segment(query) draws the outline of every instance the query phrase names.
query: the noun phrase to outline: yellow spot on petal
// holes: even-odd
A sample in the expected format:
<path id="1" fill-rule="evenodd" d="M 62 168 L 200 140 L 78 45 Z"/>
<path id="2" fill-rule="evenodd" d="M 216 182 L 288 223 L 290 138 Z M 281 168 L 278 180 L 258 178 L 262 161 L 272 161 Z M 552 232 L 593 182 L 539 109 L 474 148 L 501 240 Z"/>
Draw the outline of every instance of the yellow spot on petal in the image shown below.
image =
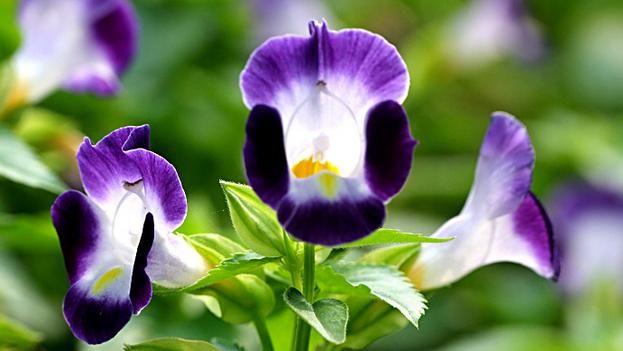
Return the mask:
<path id="1" fill-rule="evenodd" d="M 321 189 L 324 195 L 329 198 L 333 198 L 337 195 L 338 185 L 338 178 L 335 174 L 331 173 L 323 173 L 319 175 L 318 180 L 320 184 Z"/>
<path id="2" fill-rule="evenodd" d="M 122 274 L 123 270 L 121 267 L 117 267 L 108 271 L 101 276 L 95 283 L 92 288 L 91 292 L 96 295 L 101 293 L 105 288 Z"/>
<path id="3" fill-rule="evenodd" d="M 298 178 L 306 178 L 316 174 L 322 171 L 328 171 L 337 175 L 339 175 L 339 171 L 337 167 L 328 161 L 324 162 L 318 160 L 314 160 L 313 157 L 309 157 L 298 162 L 292 169 L 293 174 Z"/>

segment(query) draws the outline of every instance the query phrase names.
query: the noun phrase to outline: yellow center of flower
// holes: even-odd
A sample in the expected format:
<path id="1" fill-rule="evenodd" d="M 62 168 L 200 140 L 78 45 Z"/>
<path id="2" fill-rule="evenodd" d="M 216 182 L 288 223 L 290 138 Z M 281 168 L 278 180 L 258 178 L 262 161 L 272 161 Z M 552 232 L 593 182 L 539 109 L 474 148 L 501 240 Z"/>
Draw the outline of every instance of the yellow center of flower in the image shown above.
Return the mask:
<path id="1" fill-rule="evenodd" d="M 328 171 L 337 175 L 339 175 L 339 171 L 337 167 L 328 161 L 324 161 L 316 160 L 311 156 L 310 157 L 302 160 L 297 163 L 292 169 L 293 174 L 298 178 L 306 178 L 316 174 L 322 171 Z"/>
<path id="2" fill-rule="evenodd" d="M 95 283 L 92 288 L 92 293 L 96 295 L 101 293 L 107 286 L 120 276 L 123 271 L 122 267 L 117 267 L 108 271 L 101 276 Z"/>

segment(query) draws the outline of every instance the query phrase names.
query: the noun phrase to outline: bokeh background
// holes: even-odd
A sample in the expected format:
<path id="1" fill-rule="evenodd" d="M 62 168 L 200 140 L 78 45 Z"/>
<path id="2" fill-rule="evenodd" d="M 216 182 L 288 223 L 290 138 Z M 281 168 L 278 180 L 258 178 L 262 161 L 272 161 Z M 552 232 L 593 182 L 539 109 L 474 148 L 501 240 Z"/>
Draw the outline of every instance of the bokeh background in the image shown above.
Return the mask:
<path id="1" fill-rule="evenodd" d="M 585 179 L 623 192 L 623 4 L 620 0 L 526 1 L 522 19 L 530 28 L 531 47 L 500 35 L 477 35 L 469 39 L 464 19 L 475 5 L 471 1 L 343 0 L 330 1 L 134 0 L 140 23 L 140 47 L 137 59 L 123 79 L 123 89 L 117 98 L 107 99 L 57 92 L 35 107 L 24 108 L 1 122 L 33 147 L 47 165 L 73 187 L 80 187 L 73 152 L 84 134 L 96 140 L 120 126 L 148 123 L 152 126 L 152 148 L 176 166 L 189 198 L 189 218 L 180 231 L 187 234 L 205 232 L 232 233 L 218 179 L 244 181 L 241 154 L 247 113 L 238 86 L 238 76 L 252 50 L 268 36 L 291 31 L 305 33 L 307 19 L 326 17 L 332 28 L 360 27 L 379 33 L 397 46 L 409 68 L 412 81 L 406 105 L 415 137 L 420 140 L 411 175 L 403 192 L 390 205 L 387 226 L 414 232 L 431 233 L 440 224 L 460 211 L 469 190 L 480 145 L 492 111 L 501 110 L 514 114 L 528 126 L 538 156 L 533 189 L 546 203 L 559 184 L 570 180 Z M 555 283 L 543 280 L 525 268 L 509 264 L 498 264 L 476 271 L 458 283 L 429 295 L 430 305 L 417 330 L 412 326 L 369 347 L 374 350 L 561 350 L 612 350 L 623 341 L 623 296 L 600 291 L 586 293 L 582 299 L 567 297 Z M 91 348 L 74 340 L 62 318 L 61 303 L 68 284 L 57 239 L 49 218 L 49 209 L 56 195 L 0 179 L 0 334 L 20 331 L 41 342 L 37 350 L 120 350 L 122 344 L 162 336 L 210 339 L 215 336 L 234 339 L 251 350 L 258 345 L 254 332 L 250 327 L 229 325 L 216 319 L 201 304 L 182 297 L 159 297 L 115 339 L 106 345 Z M 1 0 L 0 5 L 0 60 L 8 60 L 21 41 L 15 22 L 16 0 Z M 484 27 L 497 19 L 485 16 L 472 22 Z M 470 55 L 461 50 L 462 45 L 475 45 Z M 486 44 L 500 36 L 504 44 Z"/>

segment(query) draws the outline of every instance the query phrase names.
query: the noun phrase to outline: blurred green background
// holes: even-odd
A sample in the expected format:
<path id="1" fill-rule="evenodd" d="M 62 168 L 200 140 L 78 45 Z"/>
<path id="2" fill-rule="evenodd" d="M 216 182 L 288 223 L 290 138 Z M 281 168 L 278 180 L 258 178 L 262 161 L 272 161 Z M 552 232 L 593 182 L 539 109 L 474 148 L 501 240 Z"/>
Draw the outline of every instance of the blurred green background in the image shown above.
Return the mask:
<path id="1" fill-rule="evenodd" d="M 528 63 L 507 54 L 467 67 L 460 64 L 461 58 L 448 49 L 452 37 L 447 30 L 469 1 L 336 0 L 324 3 L 328 23 L 335 28 L 361 27 L 383 35 L 397 46 L 406 62 L 413 80 L 406 104 L 415 137 L 420 141 L 407 187 L 390 205 L 387 226 L 414 232 L 429 233 L 461 209 L 472 180 L 478 151 L 492 111 L 501 110 L 514 114 L 527 125 L 538 153 L 533 191 L 545 200 L 559 182 L 579 176 L 623 189 L 623 3 L 619 0 L 529 1 L 525 4 L 541 32 L 545 47 L 543 57 Z M 35 107 L 23 109 L 0 123 L 7 125 L 36 150 L 48 166 L 74 187 L 79 186 L 73 155 L 83 134 L 96 141 L 117 127 L 149 123 L 152 128 L 152 148 L 176 166 L 189 198 L 190 214 L 180 233 L 232 232 L 218 179 L 244 181 L 241 153 L 247 109 L 243 105 L 237 79 L 251 51 L 260 43 L 268 25 L 283 22 L 276 10 L 270 18 L 263 18 L 252 2 L 225 0 L 135 0 L 141 26 L 139 56 L 123 79 L 123 89 L 117 98 L 107 99 L 57 92 Z M 251 350 L 258 345 L 252 328 L 228 325 L 214 318 L 201 304 L 182 297 L 159 297 L 111 343 L 94 348 L 75 342 L 63 320 L 60 306 L 68 284 L 56 235 L 50 223 L 49 209 L 56 195 L 0 179 L 0 331 L 6 317 L 36 332 L 44 350 L 120 350 L 121 344 L 161 336 L 209 339 L 215 336 L 234 339 Z M 370 347 L 375 350 L 426 350 L 442 348 L 450 350 L 567 349 L 559 339 L 571 334 L 568 319 L 572 313 L 556 285 L 540 278 L 525 268 L 509 264 L 499 264 L 479 270 L 458 283 L 429 296 L 431 304 L 417 331 L 413 326 Z M 0 4 L 0 59 L 7 60 L 20 43 L 15 21 L 16 0 L 3 0 Z M 307 18 L 302 18 L 297 31 L 304 32 Z"/>

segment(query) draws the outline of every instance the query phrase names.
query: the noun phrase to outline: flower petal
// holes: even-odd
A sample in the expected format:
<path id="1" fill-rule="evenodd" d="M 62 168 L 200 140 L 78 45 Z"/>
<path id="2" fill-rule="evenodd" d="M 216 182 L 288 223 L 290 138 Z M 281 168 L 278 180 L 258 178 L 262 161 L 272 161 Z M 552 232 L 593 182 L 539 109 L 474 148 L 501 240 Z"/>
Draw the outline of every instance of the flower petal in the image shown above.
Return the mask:
<path id="1" fill-rule="evenodd" d="M 115 336 L 129 320 L 133 312 L 137 313 L 149 302 L 151 295 L 151 282 L 144 272 L 148 253 L 153 240 L 153 221 L 148 214 L 137 251 L 118 242 L 112 237 L 111 226 L 103 212 L 85 196 L 79 192 L 72 190 L 64 193 L 56 200 L 52 208 L 53 223 L 58 234 L 70 281 L 72 285 L 65 298 L 63 308 L 66 321 L 76 336 L 86 342 L 93 344 L 104 342 Z"/>
<path id="2" fill-rule="evenodd" d="M 24 86 L 29 101 L 37 101 L 44 97 L 61 85 L 71 90 L 82 92 L 87 91 L 102 95 L 109 95 L 115 93 L 119 86 L 119 75 L 125 70 L 135 54 L 137 30 L 137 21 L 127 0 L 89 1 L 63 0 L 25 0 L 20 4 L 19 21 L 23 42 L 13 59 L 19 80 Z"/>
<path id="3" fill-rule="evenodd" d="M 138 22 L 129 2 L 124 0 L 108 1 L 109 5 L 103 10 L 104 6 L 98 4 L 97 8 L 92 10 L 103 14 L 93 22 L 90 28 L 95 46 L 97 50 L 91 59 L 74 68 L 71 74 L 64 82 L 64 87 L 69 90 L 81 93 L 90 92 L 103 96 L 114 95 L 120 88 L 119 76 L 126 70 L 135 55 L 137 43 Z"/>
<path id="4" fill-rule="evenodd" d="M 285 152 L 283 132 L 281 121 L 278 111 L 265 105 L 257 105 L 252 110 L 248 119 L 246 129 L 246 140 L 243 153 L 246 173 L 249 183 L 260 198 L 275 209 L 288 190 L 289 186 L 289 170 Z"/>
<path id="5" fill-rule="evenodd" d="M 399 192 L 406 180 L 411 168 L 413 151 L 417 143 L 411 136 L 408 119 L 405 110 L 396 101 L 385 101 L 372 108 L 368 115 L 366 126 L 365 177 L 370 188 L 381 200 L 386 201 Z"/>
<path id="6" fill-rule="evenodd" d="M 481 148 L 474 183 L 462 213 L 469 212 L 492 218 L 513 212 L 522 202 L 530 188 L 535 157 L 533 148 L 525 126 L 511 115 L 501 112 L 495 112 L 492 117 L 490 125 Z"/>
<path id="7" fill-rule="evenodd" d="M 420 256 L 408 274 L 410 278 L 419 289 L 426 290 L 437 288 L 453 283 L 476 269 L 486 265 L 498 262 L 513 262 L 526 266 L 545 278 L 556 279 L 560 268 L 554 245 L 552 229 L 544 209 L 533 195 L 529 194 L 515 212 L 490 220 L 463 214 L 452 219 L 442 226 L 434 236 L 439 237 L 455 237 L 452 241 L 441 244 L 423 244 Z"/>
<path id="8" fill-rule="evenodd" d="M 83 185 L 89 197 L 107 212 L 113 212 L 119 200 L 126 192 L 122 185 L 126 182 L 133 183 L 142 179 L 140 171 L 132 160 L 122 151 L 137 148 L 149 148 L 149 126 L 145 125 L 138 127 L 126 127 L 115 130 L 93 146 L 87 137 L 78 150 L 77 158 Z"/>
<path id="9" fill-rule="evenodd" d="M 145 271 L 148 263 L 148 257 L 152 249 L 154 241 L 154 221 L 152 213 L 148 213 L 146 216 L 141 236 L 137 250 L 132 271 L 132 278 L 130 292 L 130 298 L 133 308 L 133 313 L 137 314 L 150 302 L 152 294 L 152 289 L 150 277 L 148 275 Z"/>
<path id="10" fill-rule="evenodd" d="M 597 284 L 613 284 L 619 291 L 623 292 L 623 282 L 620 278 L 620 268 L 623 264 L 623 237 L 622 233 L 623 223 L 623 196 L 612 189 L 598 185 L 581 182 L 574 182 L 563 185 L 554 194 L 551 207 L 557 242 L 560 248 L 560 256 L 564 269 L 561 273 L 559 283 L 565 292 L 573 294 L 585 293 Z"/>
<path id="11" fill-rule="evenodd" d="M 382 226 L 385 216 L 385 208 L 383 202 L 369 191 L 366 186 L 357 179 L 342 178 L 329 172 L 321 172 L 314 176 L 293 182 L 291 191 L 281 201 L 277 210 L 278 218 L 286 230 L 295 237 L 302 241 L 330 246 L 354 241 L 367 235 Z"/>
<path id="12" fill-rule="evenodd" d="M 249 108 L 262 104 L 277 108 L 284 117 L 288 118 L 310 93 L 320 81 L 334 94 L 347 103 L 356 112 L 364 112 L 377 103 L 384 100 L 404 101 L 407 95 L 409 80 L 407 69 L 395 48 L 380 36 L 360 29 L 349 29 L 336 32 L 329 30 L 326 23 L 309 22 L 310 37 L 290 35 L 269 39 L 253 53 L 241 75 L 241 87 L 245 103 Z M 366 116 L 362 113 L 361 118 Z"/>
<path id="13" fill-rule="evenodd" d="M 513 262 L 525 265 L 544 277 L 557 278 L 559 267 L 558 258 L 555 252 L 551 227 L 545 211 L 536 198 L 529 192 L 534 161 L 534 152 L 526 128 L 511 115 L 495 112 L 481 149 L 474 184 L 461 214 L 445 223 L 433 236 L 438 238 L 455 237 L 451 242 L 435 245 L 423 244 L 420 256 L 409 273 L 411 279 L 421 289 L 437 288 L 454 282 L 470 272 L 484 265 L 496 262 Z"/>
<path id="14" fill-rule="evenodd" d="M 90 202 L 88 198 L 78 191 L 70 190 L 60 195 L 54 203 L 51 210 L 53 224 L 58 234 L 61 248 L 65 262 L 66 269 L 68 273 L 69 279 L 72 284 L 76 283 L 87 270 L 93 259 L 104 224 L 98 209 Z"/>
<path id="15" fill-rule="evenodd" d="M 128 158 L 132 161 L 139 171 L 140 176 L 142 180 L 146 204 L 149 212 L 153 214 L 156 225 L 156 231 L 160 233 L 170 232 L 180 226 L 183 222 L 185 218 L 187 210 L 187 202 L 185 193 L 176 170 L 172 164 L 162 157 L 148 150 L 142 149 L 136 149 L 125 152 Z"/>
<path id="16" fill-rule="evenodd" d="M 65 318 L 72 331 L 76 337 L 90 344 L 99 344 L 107 341 L 113 338 L 129 321 L 132 315 L 133 307 L 130 299 L 127 295 L 123 296 L 118 296 L 94 297 L 90 295 L 89 288 L 76 284 L 71 287 L 65 297 L 63 308 Z"/>
<path id="17" fill-rule="evenodd" d="M 182 237 L 172 233 L 168 233 L 163 235 L 158 235 L 149 256 L 147 268 L 147 272 L 150 278 L 159 285 L 168 288 L 180 288 L 191 284 L 204 276 L 207 271 L 208 267 L 201 255 Z"/>

